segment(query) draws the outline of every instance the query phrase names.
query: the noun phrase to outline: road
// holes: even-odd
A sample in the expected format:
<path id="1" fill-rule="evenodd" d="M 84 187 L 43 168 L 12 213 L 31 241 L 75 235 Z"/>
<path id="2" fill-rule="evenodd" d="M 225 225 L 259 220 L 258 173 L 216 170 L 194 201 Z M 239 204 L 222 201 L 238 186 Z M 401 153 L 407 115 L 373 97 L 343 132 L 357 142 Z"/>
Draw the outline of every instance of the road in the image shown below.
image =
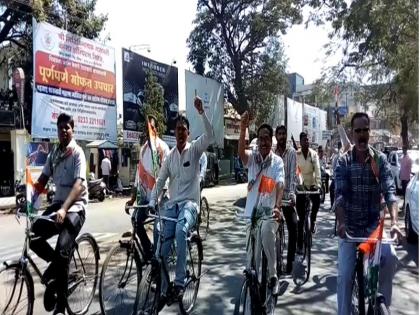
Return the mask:
<path id="1" fill-rule="evenodd" d="M 201 280 L 197 303 L 193 314 L 233 314 L 234 304 L 239 293 L 245 261 L 245 225 L 235 219 L 236 207 L 232 204 L 246 195 L 246 185 L 231 185 L 227 184 L 204 190 L 204 194 L 210 202 L 211 211 L 210 234 L 205 242 L 203 271 L 209 271 Z M 314 237 L 311 278 L 302 288 L 297 288 L 291 279 L 286 279 L 285 293 L 278 298 L 277 314 L 336 314 L 336 284 L 337 240 L 331 234 L 335 218 L 328 212 L 329 204 L 328 198 L 318 214 L 318 232 Z M 108 199 L 102 203 L 91 203 L 83 230 L 92 233 L 100 245 L 101 258 L 100 265 L 104 261 L 107 251 L 122 233 L 130 229 L 130 222 L 123 210 L 125 199 Z M 392 314 L 418 314 L 419 303 L 418 296 L 419 289 L 418 268 L 418 245 L 405 245 L 397 247 L 399 261 L 395 278 Z M 2 215 L 0 219 L 0 239 L 4 241 L 0 246 L 0 260 L 18 257 L 23 242 L 24 220 L 20 226 L 12 215 Z M 42 304 L 43 289 L 39 284 L 39 280 L 35 276 L 36 286 L 36 304 L 34 314 L 45 314 Z M 97 297 L 89 310 L 89 314 L 100 314 Z M 163 310 L 162 314 L 176 314 L 176 307 Z"/>

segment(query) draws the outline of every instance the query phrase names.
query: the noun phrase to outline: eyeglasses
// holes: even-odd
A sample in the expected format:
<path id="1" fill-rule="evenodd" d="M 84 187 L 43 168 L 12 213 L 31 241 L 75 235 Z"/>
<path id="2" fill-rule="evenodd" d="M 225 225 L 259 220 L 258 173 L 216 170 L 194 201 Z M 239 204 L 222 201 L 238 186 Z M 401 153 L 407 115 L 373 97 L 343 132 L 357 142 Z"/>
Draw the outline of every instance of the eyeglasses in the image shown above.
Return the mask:
<path id="1" fill-rule="evenodd" d="M 370 128 L 358 128 L 353 130 L 355 131 L 353 132 L 359 133 L 364 132 L 366 133 L 370 131 Z"/>

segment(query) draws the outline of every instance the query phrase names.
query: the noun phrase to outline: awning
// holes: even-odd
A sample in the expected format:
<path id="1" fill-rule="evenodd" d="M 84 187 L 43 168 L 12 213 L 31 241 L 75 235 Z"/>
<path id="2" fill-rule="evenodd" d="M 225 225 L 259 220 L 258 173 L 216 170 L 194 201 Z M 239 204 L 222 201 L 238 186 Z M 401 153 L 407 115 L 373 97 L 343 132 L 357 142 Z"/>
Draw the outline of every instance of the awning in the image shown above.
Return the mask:
<path id="1" fill-rule="evenodd" d="M 232 135 L 224 135 L 224 139 L 229 140 L 234 140 L 238 141 L 239 139 L 239 134 L 236 134 Z M 245 139 L 247 140 L 249 139 L 248 135 L 246 135 Z"/>
<path id="2" fill-rule="evenodd" d="M 118 149 L 118 146 L 107 140 L 95 140 L 86 145 L 87 148 L 91 148 L 106 149 Z"/>

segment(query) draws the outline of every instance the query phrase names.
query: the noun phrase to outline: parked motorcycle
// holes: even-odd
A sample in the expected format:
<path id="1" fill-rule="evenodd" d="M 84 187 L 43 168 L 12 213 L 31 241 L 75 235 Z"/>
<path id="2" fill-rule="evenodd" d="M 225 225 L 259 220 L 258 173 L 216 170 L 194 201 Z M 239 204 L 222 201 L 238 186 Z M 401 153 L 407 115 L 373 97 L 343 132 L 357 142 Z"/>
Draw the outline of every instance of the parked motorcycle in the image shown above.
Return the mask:
<path id="1" fill-rule="evenodd" d="M 236 179 L 237 183 L 246 183 L 248 181 L 248 177 L 247 170 L 245 168 L 241 168 L 238 172 L 237 174 L 237 178 Z"/>
<path id="2" fill-rule="evenodd" d="M 102 202 L 105 199 L 107 187 L 102 178 L 100 179 L 95 179 L 94 173 L 90 173 L 90 178 L 88 182 L 88 196 L 90 200 L 97 199 Z"/>
<path id="3" fill-rule="evenodd" d="M 15 183 L 15 192 L 16 204 L 16 208 L 18 212 L 25 212 L 26 210 L 26 185 L 23 181 L 23 173 L 22 171 Z"/>
<path id="4" fill-rule="evenodd" d="M 56 188 L 55 184 L 51 181 L 48 183 L 47 190 L 47 202 L 51 205 L 54 199 Z"/>

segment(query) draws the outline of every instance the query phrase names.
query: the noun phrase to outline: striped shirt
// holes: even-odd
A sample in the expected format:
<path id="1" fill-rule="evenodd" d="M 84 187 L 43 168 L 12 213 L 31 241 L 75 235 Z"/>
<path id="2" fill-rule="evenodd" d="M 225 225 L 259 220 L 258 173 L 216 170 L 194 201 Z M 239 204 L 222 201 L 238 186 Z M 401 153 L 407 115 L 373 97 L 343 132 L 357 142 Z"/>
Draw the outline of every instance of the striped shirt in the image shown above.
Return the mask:
<path id="1" fill-rule="evenodd" d="M 284 165 L 285 184 L 284 191 L 284 196 L 289 199 L 290 193 L 295 194 L 296 182 L 296 151 L 292 146 L 287 146 L 285 151 L 281 155 L 278 148 L 276 149 L 275 153 L 282 158 Z"/>
<path id="2" fill-rule="evenodd" d="M 346 229 L 354 236 L 363 237 L 368 236 L 371 231 L 378 225 L 381 206 L 381 196 L 383 196 L 390 209 L 392 204 L 396 199 L 394 182 L 390 166 L 386 159 L 385 155 L 369 146 L 369 155 L 363 164 L 356 161 L 355 148 L 343 155 L 339 157 L 335 171 L 335 189 L 337 206 L 344 208 Z M 372 164 L 372 158 L 379 169 L 378 175 L 375 176 Z"/>

